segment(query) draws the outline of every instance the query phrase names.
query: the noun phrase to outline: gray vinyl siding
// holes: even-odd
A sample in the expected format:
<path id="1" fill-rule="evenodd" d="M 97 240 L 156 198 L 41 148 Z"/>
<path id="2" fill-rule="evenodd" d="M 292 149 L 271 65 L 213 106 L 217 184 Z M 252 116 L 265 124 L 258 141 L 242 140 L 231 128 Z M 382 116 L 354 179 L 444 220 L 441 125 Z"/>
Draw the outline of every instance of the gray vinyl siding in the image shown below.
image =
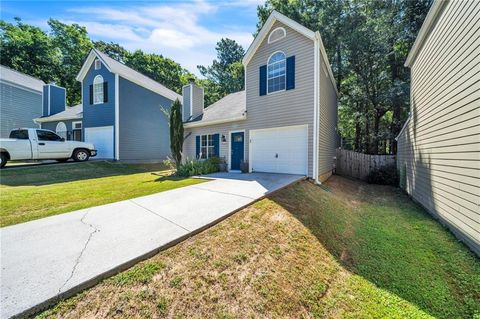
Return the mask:
<path id="1" fill-rule="evenodd" d="M 234 122 L 212 125 L 208 126 L 189 129 L 185 129 L 185 134 L 187 137 L 185 140 L 183 149 L 184 151 L 184 159 L 194 159 L 196 155 L 196 140 L 195 136 L 199 135 L 212 134 L 220 134 L 220 137 L 223 135 L 226 137 L 226 142 L 222 142 L 220 138 L 220 147 L 219 156 L 224 159 L 228 163 L 230 159 L 229 149 L 230 137 L 229 132 L 234 131 L 240 131 L 245 129 L 246 125 L 246 121 L 238 121 Z M 245 142 L 248 141 L 248 130 L 245 130 L 245 135 L 244 139 L 245 143 L 245 159 L 248 159 L 248 144 Z"/>
<path id="2" fill-rule="evenodd" d="M 313 149 L 314 87 L 314 42 L 310 39 L 277 21 L 271 29 L 281 26 L 286 29 L 286 37 L 269 45 L 267 35 L 246 67 L 246 91 L 247 121 L 246 126 L 249 130 L 256 129 L 308 124 L 308 175 L 313 178 L 313 163 L 312 159 Z M 286 57 L 295 56 L 295 89 L 262 96 L 259 95 L 259 67 L 266 64 L 270 55 L 278 50 L 285 53 Z M 248 147 L 246 147 L 246 157 L 248 160 Z M 249 142 L 248 133 L 245 140 Z"/>
<path id="3" fill-rule="evenodd" d="M 318 173 L 320 180 L 325 180 L 332 173 L 335 153 L 337 146 L 337 102 L 337 96 L 336 91 L 328 73 L 324 58 L 321 55 L 320 86 L 320 94 L 319 101 L 320 105 L 319 112 L 319 142 L 318 146 L 319 152 L 318 164 L 319 163 Z"/>
<path id="4" fill-rule="evenodd" d="M 0 138 L 8 138 L 11 130 L 20 127 L 38 127 L 38 125 L 33 122 L 33 119 L 42 116 L 42 92 L 38 92 L 31 90 L 18 87 L 5 82 L 0 82 Z"/>
<path id="5" fill-rule="evenodd" d="M 191 88 L 193 89 L 192 100 L 192 117 L 195 118 L 202 114 L 203 113 L 204 105 L 204 100 L 203 89 L 200 87 L 196 85 L 192 85 Z"/>
<path id="6" fill-rule="evenodd" d="M 431 213 L 451 228 L 453 232 L 480 255 L 480 46 L 480 1 L 450 1 L 443 10 L 417 56 L 411 70 L 411 119 L 398 139 L 398 156 L 397 165 L 401 175 L 402 185 L 408 193 Z"/>
<path id="7" fill-rule="evenodd" d="M 168 120 L 162 109 L 169 110 L 173 101 L 140 86 L 119 76 L 119 154 L 120 160 L 131 160 L 158 161 L 166 159 L 170 154 L 170 144 Z"/>
<path id="8" fill-rule="evenodd" d="M 187 86 L 183 86 L 182 91 L 183 100 L 182 113 L 182 117 L 184 122 L 190 119 L 191 118 L 190 109 L 190 85 L 185 85 Z"/>

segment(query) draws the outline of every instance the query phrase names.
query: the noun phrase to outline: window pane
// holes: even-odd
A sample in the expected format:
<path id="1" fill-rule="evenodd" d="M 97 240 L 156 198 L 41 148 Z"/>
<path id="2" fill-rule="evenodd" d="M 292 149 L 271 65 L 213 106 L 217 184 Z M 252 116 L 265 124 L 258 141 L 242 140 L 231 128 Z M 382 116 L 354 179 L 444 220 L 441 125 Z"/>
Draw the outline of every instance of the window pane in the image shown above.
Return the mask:
<path id="1" fill-rule="evenodd" d="M 60 141 L 61 139 L 58 135 L 54 133 L 49 131 L 37 130 L 37 135 L 39 140 L 44 141 Z"/>
<path id="2" fill-rule="evenodd" d="M 21 139 L 28 140 L 28 130 L 13 130 L 15 131 L 11 131 L 9 138 L 14 139 Z"/>

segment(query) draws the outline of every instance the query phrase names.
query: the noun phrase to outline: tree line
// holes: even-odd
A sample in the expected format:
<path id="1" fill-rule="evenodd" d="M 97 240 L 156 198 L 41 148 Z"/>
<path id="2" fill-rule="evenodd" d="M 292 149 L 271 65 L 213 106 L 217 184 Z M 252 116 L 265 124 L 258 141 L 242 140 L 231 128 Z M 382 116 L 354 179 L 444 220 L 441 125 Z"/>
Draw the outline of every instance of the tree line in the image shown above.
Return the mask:
<path id="1" fill-rule="evenodd" d="M 265 22 L 272 10 L 277 10 L 312 30 L 320 30 L 340 95 L 339 118 L 339 130 L 344 148 L 370 154 L 396 154 L 396 137 L 408 115 L 409 103 L 410 72 L 403 64 L 433 0 L 268 0 L 257 8 L 258 21 L 257 32 Z M 29 25 L 16 18 L 14 24 L 0 20 L 0 34 L 1 48 L 0 63 L 48 82 L 54 82 L 67 88 L 67 103 L 71 106 L 80 102 L 80 85 L 75 78 L 90 50 L 94 47 L 115 59 L 161 83 L 178 93 L 193 75 L 176 62 L 159 54 L 146 53 L 141 50 L 129 51 L 116 43 L 90 40 L 85 27 L 75 24 L 66 24 L 54 19 L 47 21 L 51 31 L 47 32 L 35 26 Z M 221 39 L 216 45 L 217 57 L 210 66 L 197 66 L 202 78 L 196 79 L 205 90 L 205 105 L 207 106 L 228 94 L 244 89 L 244 72 L 241 60 L 245 52 L 238 43 L 230 39 Z"/>
<path id="2" fill-rule="evenodd" d="M 193 74 L 171 59 L 159 54 L 146 53 L 141 50 L 129 51 L 117 43 L 91 40 L 85 27 L 77 24 L 66 24 L 54 19 L 48 19 L 49 31 L 45 31 L 35 26 L 24 23 L 20 18 L 16 18 L 13 24 L 0 19 L 0 41 L 1 45 L 0 64 L 40 79 L 47 83 L 53 82 L 67 89 L 67 105 L 72 106 L 81 102 L 81 84 L 75 79 L 91 49 L 95 48 L 107 54 L 112 58 L 163 84 L 170 89 L 181 94 L 182 86 L 188 83 L 188 78 L 196 78 Z M 217 59 L 213 60 L 212 66 L 198 66 L 199 71 L 204 77 L 196 80 L 205 88 L 205 105 L 209 105 L 226 95 L 244 89 L 243 68 L 241 61 L 244 54 L 243 48 L 236 42 L 230 39 L 221 39 L 217 44 Z"/>

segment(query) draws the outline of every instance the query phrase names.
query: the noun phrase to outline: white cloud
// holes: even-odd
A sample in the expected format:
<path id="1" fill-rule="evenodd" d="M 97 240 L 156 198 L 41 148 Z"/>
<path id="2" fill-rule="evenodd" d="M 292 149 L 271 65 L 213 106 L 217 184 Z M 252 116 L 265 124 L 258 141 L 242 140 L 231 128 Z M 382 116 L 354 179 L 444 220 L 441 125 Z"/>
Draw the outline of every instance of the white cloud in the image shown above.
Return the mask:
<path id="1" fill-rule="evenodd" d="M 220 39 L 227 37 L 235 40 L 246 48 L 253 39 L 251 33 L 254 29 L 254 24 L 247 30 L 241 22 L 229 26 L 209 25 L 210 17 L 222 13 L 223 8 L 234 6 L 252 6 L 253 15 L 260 0 L 248 0 L 228 2 L 208 2 L 201 0 L 189 2 L 129 6 L 120 8 L 108 6 L 71 8 L 67 11 L 75 15 L 76 21 L 64 21 L 70 23 L 74 22 L 86 26 L 91 38 L 117 42 L 130 50 L 139 49 L 149 52 L 154 52 L 162 54 L 180 63 L 192 72 L 198 74 L 196 65 L 210 64 L 216 55 L 215 46 Z"/>

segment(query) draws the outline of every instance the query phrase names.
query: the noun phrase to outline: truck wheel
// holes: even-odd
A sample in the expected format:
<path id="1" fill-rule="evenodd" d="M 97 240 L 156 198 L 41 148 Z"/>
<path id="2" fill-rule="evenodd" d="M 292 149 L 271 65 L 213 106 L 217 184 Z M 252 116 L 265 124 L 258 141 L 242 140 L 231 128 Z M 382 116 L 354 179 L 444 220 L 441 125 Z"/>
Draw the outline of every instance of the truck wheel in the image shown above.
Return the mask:
<path id="1" fill-rule="evenodd" d="M 2 153 L 0 153 L 0 168 L 3 168 L 6 164 L 8 160 L 6 154 Z"/>
<path id="2" fill-rule="evenodd" d="M 78 149 L 74 151 L 73 156 L 73 160 L 77 162 L 81 162 L 86 161 L 89 159 L 90 155 L 89 151 L 88 151 L 84 149 Z"/>

